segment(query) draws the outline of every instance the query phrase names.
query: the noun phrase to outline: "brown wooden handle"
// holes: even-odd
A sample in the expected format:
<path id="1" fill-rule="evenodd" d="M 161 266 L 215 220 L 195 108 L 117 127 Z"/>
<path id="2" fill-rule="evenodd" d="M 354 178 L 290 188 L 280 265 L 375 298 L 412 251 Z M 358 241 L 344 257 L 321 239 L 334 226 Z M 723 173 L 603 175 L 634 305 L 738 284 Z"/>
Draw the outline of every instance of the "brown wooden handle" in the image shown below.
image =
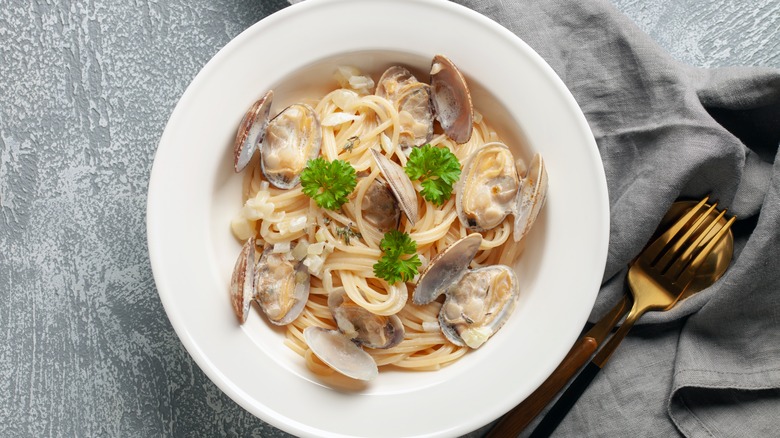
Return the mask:
<path id="1" fill-rule="evenodd" d="M 502 418 L 487 434 L 486 438 L 506 437 L 510 436 L 515 437 L 542 411 L 567 383 L 588 360 L 598 347 L 598 343 L 595 339 L 586 336 L 578 340 L 561 363 L 542 385 L 520 404 L 506 414 Z"/>

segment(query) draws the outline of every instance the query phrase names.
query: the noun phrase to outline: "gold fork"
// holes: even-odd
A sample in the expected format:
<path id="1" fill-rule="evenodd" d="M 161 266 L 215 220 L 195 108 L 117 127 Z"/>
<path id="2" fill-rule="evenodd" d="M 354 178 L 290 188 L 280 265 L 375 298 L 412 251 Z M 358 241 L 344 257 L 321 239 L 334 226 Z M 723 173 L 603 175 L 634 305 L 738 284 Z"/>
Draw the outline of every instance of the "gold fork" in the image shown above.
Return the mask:
<path id="1" fill-rule="evenodd" d="M 718 204 L 716 202 L 703 213 L 699 213 L 709 198 L 705 197 L 693 208 L 642 252 L 632 264 L 628 273 L 628 281 L 634 300 L 632 308 L 623 324 L 604 347 L 582 371 L 553 406 L 530 436 L 532 438 L 549 436 L 555 429 L 605 364 L 637 320 L 646 312 L 650 310 L 664 311 L 673 307 L 694 279 L 696 272 L 721 239 L 727 234 L 736 217 L 731 217 L 723 226 L 718 225 L 727 211 L 722 211 L 715 219 L 707 220 Z"/>

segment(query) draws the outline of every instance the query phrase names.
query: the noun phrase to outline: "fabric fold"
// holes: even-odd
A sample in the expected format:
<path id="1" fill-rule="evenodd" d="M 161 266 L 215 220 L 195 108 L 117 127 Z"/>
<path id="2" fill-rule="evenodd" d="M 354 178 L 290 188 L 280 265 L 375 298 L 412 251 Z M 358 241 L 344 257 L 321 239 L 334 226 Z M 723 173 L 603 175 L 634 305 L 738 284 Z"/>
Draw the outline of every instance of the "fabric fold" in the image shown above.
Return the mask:
<path id="1" fill-rule="evenodd" d="M 742 251 L 722 280 L 711 288 L 712 298 L 687 320 L 679 341 L 672 392 L 670 397 L 669 414 L 681 431 L 691 436 L 748 436 L 734 426 L 748 423 L 755 436 L 770 436 L 777 433 L 777 414 L 780 410 L 780 307 L 778 297 L 780 274 L 776 266 L 780 250 L 780 156 L 779 154 L 756 226 L 749 235 Z"/>
<path id="2" fill-rule="evenodd" d="M 616 436 L 770 436 L 780 429 L 780 271 L 777 267 L 780 252 L 780 71 L 769 68 L 732 67 L 705 69 L 688 66 L 674 60 L 609 3 L 602 0 L 536 0 L 521 2 L 461 0 L 457 1 L 497 21 L 522 38 L 550 64 L 574 95 L 594 133 L 607 177 L 611 215 L 609 253 L 602 286 L 590 320 L 594 321 L 627 292 L 625 279 L 628 263 L 640 252 L 673 202 L 679 199 L 699 199 L 706 194 L 739 218 L 734 227 L 735 253 L 729 269 L 719 282 L 683 301 L 668 312 L 647 312 L 557 430 L 555 436 L 611 437 Z"/>

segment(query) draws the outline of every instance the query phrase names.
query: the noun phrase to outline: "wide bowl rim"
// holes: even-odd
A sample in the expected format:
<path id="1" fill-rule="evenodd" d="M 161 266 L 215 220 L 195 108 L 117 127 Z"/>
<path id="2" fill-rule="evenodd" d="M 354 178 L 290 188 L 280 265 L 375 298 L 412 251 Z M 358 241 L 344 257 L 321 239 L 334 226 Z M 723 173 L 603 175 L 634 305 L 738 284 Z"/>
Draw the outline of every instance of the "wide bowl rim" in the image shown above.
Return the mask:
<path id="1" fill-rule="evenodd" d="M 160 246 L 160 231 L 156 226 L 155 220 L 164 210 L 158 198 L 160 194 L 156 189 L 165 180 L 164 169 L 158 166 L 158 156 L 175 135 L 175 129 L 184 108 L 191 104 L 196 90 L 204 79 L 228 57 L 235 48 L 246 43 L 265 30 L 297 15 L 322 12 L 322 8 L 343 6 L 362 0 L 309 0 L 287 7 L 265 18 L 244 31 L 219 50 L 195 77 L 185 91 L 174 109 L 161 137 L 150 176 L 147 204 L 147 239 L 153 274 L 160 298 L 167 315 L 180 340 L 199 367 L 220 389 L 245 409 L 269 424 L 289 432 L 304 436 L 352 436 L 322 430 L 291 418 L 279 416 L 273 409 L 265 409 L 250 400 L 251 396 L 231 381 L 208 356 L 203 350 L 182 319 L 176 306 L 168 279 L 165 274 L 164 261 Z M 609 208 L 606 179 L 597 146 L 586 120 L 574 98 L 564 84 L 547 63 L 524 42 L 508 30 L 488 18 L 460 5 L 443 0 L 420 0 L 415 3 L 434 7 L 467 17 L 494 33 L 496 37 L 510 41 L 537 63 L 536 67 L 542 69 L 556 85 L 561 96 L 569 101 L 570 108 L 576 116 L 578 128 L 584 136 L 583 141 L 589 146 L 591 162 L 586 164 L 597 170 L 596 190 L 593 194 L 595 202 L 592 212 L 602 218 L 596 233 L 605 237 L 591 252 L 595 264 L 601 267 L 601 272 L 592 273 L 583 283 L 589 286 L 587 300 L 590 304 L 587 310 L 580 313 L 572 325 L 583 325 L 595 300 L 606 262 L 609 231 Z M 465 433 L 482 426 L 510 408 L 522 399 L 517 397 L 496 406 L 486 415 L 471 419 L 461 419 L 459 424 L 448 429 L 443 429 L 433 435 L 446 436 Z M 550 359 L 550 363 L 561 361 L 569 346 L 560 346 L 556 355 Z M 572 344 L 579 332 L 571 329 L 568 339 Z M 544 380 L 538 377 L 531 386 L 536 387 Z M 385 4 L 390 0 L 378 0 L 374 4 Z"/>

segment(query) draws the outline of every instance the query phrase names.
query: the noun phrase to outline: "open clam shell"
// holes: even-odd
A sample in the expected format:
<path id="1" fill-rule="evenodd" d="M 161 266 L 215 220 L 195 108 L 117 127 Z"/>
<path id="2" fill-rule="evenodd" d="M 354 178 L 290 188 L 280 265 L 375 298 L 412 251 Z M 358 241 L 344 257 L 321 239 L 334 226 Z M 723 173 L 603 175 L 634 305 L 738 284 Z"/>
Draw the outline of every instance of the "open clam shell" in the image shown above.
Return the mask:
<path id="1" fill-rule="evenodd" d="M 431 100 L 431 87 L 427 84 L 418 81 L 415 76 L 404 67 L 395 65 L 385 71 L 378 82 L 375 94 L 390 101 L 399 112 L 400 122 L 399 145 L 404 148 L 420 146 L 428 142 L 433 137 L 434 117 L 434 112 Z"/>
<path id="2" fill-rule="evenodd" d="M 425 271 L 421 274 L 413 295 L 413 304 L 427 304 L 443 293 L 446 297 L 438 316 L 440 326 L 443 334 L 454 344 L 475 349 L 479 347 L 501 328 L 513 311 L 519 296 L 519 283 L 513 270 L 505 265 L 488 266 L 473 270 L 467 269 L 478 250 L 483 237 L 475 232 L 458 241 L 433 258 Z"/>
<path id="3" fill-rule="evenodd" d="M 439 314 L 439 321 L 443 334 L 453 343 L 460 346 L 466 345 L 474 349 L 478 348 L 502 327 L 515 308 L 519 295 L 519 283 L 513 270 L 504 265 L 496 265 L 468 271 L 452 286 L 447 291 L 447 297 Z"/>
<path id="4" fill-rule="evenodd" d="M 526 234 L 530 230 L 546 201 L 547 196 L 548 178 L 544 161 L 540 154 L 536 153 L 532 160 L 525 176 L 521 181 L 521 188 L 518 190 L 514 216 L 513 241 L 520 241 Z"/>
<path id="5" fill-rule="evenodd" d="M 387 349 L 399 344 L 403 339 L 405 331 L 401 320 L 395 315 L 387 316 L 377 315 L 361 307 L 350 300 L 343 288 L 337 288 L 328 295 L 328 306 L 336 322 L 340 332 L 353 341 L 371 349 Z"/>
<path id="6" fill-rule="evenodd" d="M 470 263 L 476 254 L 482 242 L 482 236 L 477 233 L 473 233 L 455 242 L 433 258 L 420 275 L 412 297 L 413 303 L 419 305 L 427 304 L 431 302 L 443 293 L 465 273 Z"/>
<path id="7" fill-rule="evenodd" d="M 270 110 L 273 98 L 273 91 L 269 90 L 249 108 L 243 117 L 236 134 L 234 145 L 234 168 L 237 173 L 243 170 L 250 161 L 255 152 L 263 141 L 268 123 Z"/>
<path id="8" fill-rule="evenodd" d="M 361 211 L 364 220 L 382 233 L 389 231 L 398 227 L 400 221 L 401 211 L 399 204 L 393 192 L 388 183 L 381 179 L 376 179 L 371 182 L 362 200 Z"/>
<path id="9" fill-rule="evenodd" d="M 402 167 L 389 159 L 375 149 L 370 149 L 373 157 L 396 199 L 401 210 L 412 225 L 419 219 L 418 213 L 417 194 L 411 181 L 404 171 Z"/>
<path id="10" fill-rule="evenodd" d="M 260 258 L 255 266 L 254 275 L 255 298 L 270 322 L 276 325 L 286 325 L 295 320 L 302 312 L 308 299 L 310 287 L 310 275 L 307 268 L 300 262 L 293 263 L 285 258 L 284 254 L 271 252 L 272 246 L 266 245 Z"/>
<path id="11" fill-rule="evenodd" d="M 399 145 L 404 148 L 421 146 L 428 142 L 432 139 L 434 130 L 434 111 L 431 102 L 431 87 L 427 84 L 418 82 L 407 86 L 401 90 L 397 105 L 399 112 L 401 131 L 399 135 Z"/>
<path id="12" fill-rule="evenodd" d="M 359 346 L 338 331 L 317 327 L 307 327 L 303 332 L 305 341 L 314 354 L 329 366 L 341 374 L 354 379 L 368 381 L 378 376 L 378 368 L 373 358 Z"/>
<path id="13" fill-rule="evenodd" d="M 281 189 L 289 189 L 297 185 L 300 180 L 300 175 L 309 160 L 317 157 L 321 148 L 322 136 L 319 120 L 313 108 L 305 104 L 293 104 L 286 108 L 271 120 L 266 128 L 261 153 L 261 169 L 267 180 L 273 185 Z"/>
<path id="14" fill-rule="evenodd" d="M 244 323 L 246 321 L 251 303 L 254 298 L 254 278 L 253 271 L 255 263 L 255 237 L 250 237 L 245 243 L 242 248 L 233 270 L 230 287 L 231 303 L 234 311 L 240 323 Z"/>
<path id="15" fill-rule="evenodd" d="M 397 101 L 399 91 L 408 85 L 419 82 L 413 74 L 403 66 L 395 65 L 388 68 L 381 76 L 376 86 L 375 95 L 386 99 L 391 102 Z"/>
<path id="16" fill-rule="evenodd" d="M 445 133 L 453 140 L 458 143 L 465 143 L 470 139 L 473 129 L 473 106 L 471 96 L 465 78 L 452 61 L 443 55 L 437 55 L 433 58 L 430 72 L 431 76 L 432 100 L 436 117 Z"/>
<path id="17" fill-rule="evenodd" d="M 468 228 L 477 231 L 483 231 L 491 229 L 499 225 L 511 213 L 515 210 L 517 201 L 517 193 L 521 183 L 518 176 L 513 155 L 506 145 L 497 142 L 488 144 L 472 153 L 467 159 L 463 167 L 462 175 L 455 189 L 456 201 L 456 209 L 461 223 Z"/>

